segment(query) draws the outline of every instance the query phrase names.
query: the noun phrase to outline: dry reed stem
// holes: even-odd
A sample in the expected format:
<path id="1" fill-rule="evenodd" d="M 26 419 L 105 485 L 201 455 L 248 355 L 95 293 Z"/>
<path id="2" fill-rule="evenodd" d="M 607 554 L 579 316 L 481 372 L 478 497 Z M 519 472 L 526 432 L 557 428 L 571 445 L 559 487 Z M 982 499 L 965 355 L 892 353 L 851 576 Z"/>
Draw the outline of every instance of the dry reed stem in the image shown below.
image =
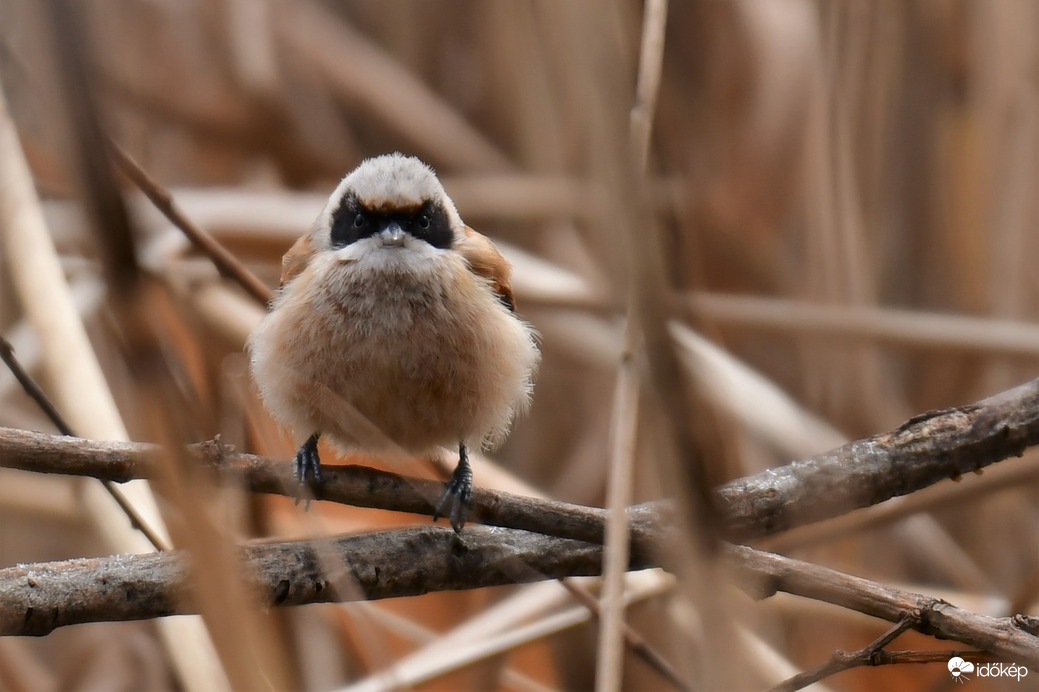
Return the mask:
<path id="1" fill-rule="evenodd" d="M 388 669 L 343 689 L 352 692 L 385 692 L 403 685 L 417 685 L 486 657 L 497 654 L 589 621 L 594 615 L 584 604 L 557 610 L 565 601 L 552 597 L 561 592 L 554 585 L 546 583 L 528 586 L 531 594 L 538 592 L 550 600 L 539 605 L 540 615 L 525 607 L 519 612 L 512 612 L 512 603 L 498 604 L 471 618 L 476 622 L 467 622 L 422 649 L 401 659 Z M 629 574 L 623 598 L 627 604 L 655 597 L 673 588 L 673 579 L 659 579 L 655 570 Z M 490 622 L 491 628 L 480 626 L 478 622 Z M 582 583 L 583 579 L 576 578 L 569 581 Z M 537 620 L 529 622 L 536 614 Z"/>
<path id="2" fill-rule="evenodd" d="M 472 170 L 500 171 L 512 168 L 510 161 L 481 133 L 460 117 L 458 113 L 392 57 L 347 24 L 345 20 L 316 3 L 308 0 L 282 6 L 282 15 L 279 19 L 279 36 L 291 50 L 307 61 L 309 67 L 327 79 L 329 88 L 349 102 L 359 102 L 372 111 L 379 120 L 395 129 L 406 139 L 437 161 L 453 167 Z M 412 113 L 422 113 L 422 118 L 412 117 Z"/>
<path id="3" fill-rule="evenodd" d="M 438 652 L 429 655 L 429 648 L 443 641 L 451 637 L 451 633 L 441 635 L 412 620 L 396 614 L 374 602 L 359 601 L 342 607 L 352 609 L 361 608 L 373 623 L 387 631 L 392 632 L 417 645 L 417 650 L 392 663 L 394 670 L 384 669 L 373 675 L 391 685 L 403 684 L 401 669 L 408 664 L 414 671 L 414 679 L 431 680 L 442 666 L 442 653 Z M 520 692 L 547 692 L 547 688 L 517 670 L 515 666 L 505 666 L 502 671 L 502 681 L 508 688 Z M 459 656 L 458 665 L 450 667 L 446 672 L 451 672 L 482 661 L 470 655 Z M 474 637 L 468 637 L 471 642 L 487 636 L 482 632 Z M 546 584 L 524 587 L 529 590 Z M 482 618 L 481 613 L 470 619 Z M 421 658 L 429 659 L 423 662 L 417 660 Z M 471 621 L 467 621 L 460 627 L 464 627 Z"/>
<path id="4" fill-rule="evenodd" d="M 166 497 L 179 512 L 178 520 L 169 525 L 179 545 L 187 547 L 195 557 L 198 580 L 193 592 L 232 689 L 257 689 L 268 684 L 280 689 L 289 685 L 285 663 L 262 619 L 248 607 L 248 597 L 240 591 L 232 549 L 213 522 L 209 521 L 201 497 L 188 487 L 197 483 L 191 476 L 192 466 L 183 462 L 181 449 L 190 403 L 176 386 L 154 329 L 159 287 L 144 280 L 137 261 L 136 243 L 128 214 L 110 166 L 104 131 L 94 102 L 86 56 L 91 55 L 80 9 L 65 0 L 51 0 L 49 6 L 64 119 L 63 125 L 70 140 L 74 173 L 109 289 L 109 298 L 119 332 L 123 360 L 135 384 L 137 401 L 166 403 L 166 407 L 149 406 L 141 412 L 144 434 L 163 443 L 158 479 Z M 222 687 L 223 675 L 216 683 Z"/>
<path id="5" fill-rule="evenodd" d="M 650 645 L 647 639 L 622 620 L 620 624 L 620 633 L 626 644 L 631 650 L 660 675 L 662 679 L 681 692 L 688 692 L 690 688 L 677 671 L 657 650 Z M 601 617 L 599 605 L 587 592 L 579 589 L 569 580 L 559 580 L 570 591 L 578 602 L 584 603 L 593 615 Z M 622 601 L 622 605 L 626 607 L 627 601 L 623 599 L 623 592 L 620 597 Z M 626 573 L 625 580 L 630 580 L 631 576 Z M 666 590 L 674 591 L 673 584 Z"/>
<path id="6" fill-rule="evenodd" d="M 692 397 L 681 373 L 676 349 L 667 333 L 666 283 L 659 227 L 645 196 L 631 143 L 630 92 L 615 75 L 629 74 L 634 64 L 623 41 L 622 7 L 617 2 L 602 8 L 572 7 L 560 12 L 572 41 L 565 58 L 576 67 L 564 77 L 578 102 L 597 105 L 580 111 L 583 132 L 581 141 L 587 153 L 585 163 L 590 177 L 607 193 L 593 211 L 597 246 L 610 273 L 624 281 L 633 294 L 631 319 L 637 323 L 649 371 L 643 381 L 656 406 L 652 419 L 659 424 L 654 436 L 657 470 L 679 505 L 677 520 L 686 539 L 677 544 L 683 547 L 671 553 L 682 587 L 678 598 L 690 601 L 716 637 L 696 641 L 697 663 L 686 662 L 682 675 L 692 678 L 692 666 L 699 681 L 709 686 L 730 684 L 728 659 L 733 653 L 725 632 L 727 619 L 719 617 L 713 547 L 716 527 L 711 506 L 709 477 L 690 427 Z M 674 637 L 691 642 L 690 633 L 675 630 Z M 725 655 L 713 656 L 718 647 L 728 650 Z"/>
<path id="7" fill-rule="evenodd" d="M 741 627 L 739 633 L 742 644 L 751 655 L 747 661 L 748 667 L 752 668 L 757 678 L 765 684 L 777 684 L 801 671 L 801 666 L 794 666 L 787 658 L 782 656 L 755 634 Z M 832 692 L 832 689 L 819 682 L 812 688 L 812 692 Z M 861 614 L 852 613 L 864 618 Z M 819 607 L 825 607 L 822 603 Z"/>
<path id="8" fill-rule="evenodd" d="M 26 163 L 0 85 L 0 181 L 0 230 L 8 269 L 28 319 L 37 331 L 44 365 L 54 386 L 56 403 L 74 427 L 85 435 L 114 440 L 127 439 L 127 434 L 89 342 L 49 236 Z M 222 672 L 199 620 L 179 619 L 160 622 L 158 630 L 186 688 L 198 692 L 221 687 Z M 126 521 L 123 514 L 101 487 L 87 484 L 82 495 L 88 514 L 109 546 L 117 552 L 146 552 L 152 548 Z M 147 485 L 143 481 L 123 489 L 133 505 L 162 536 L 164 526 Z"/>
<path id="9" fill-rule="evenodd" d="M 869 306 L 826 304 L 770 298 L 702 293 L 689 296 L 688 303 L 700 318 L 721 326 L 784 334 L 803 334 L 818 337 L 835 337 L 853 342 L 870 341 L 913 349 L 950 350 L 998 356 L 1029 358 L 1039 357 L 1039 326 L 1022 321 L 954 315 Z"/>
<path id="10" fill-rule="evenodd" d="M 37 368 L 41 358 L 41 346 L 32 326 L 26 319 L 19 319 L 0 337 L 7 341 L 27 371 L 32 372 Z M 70 281 L 70 291 L 81 321 L 89 320 L 96 312 L 103 298 L 104 288 L 100 281 L 91 278 Z M 8 370 L 2 370 L 0 374 L 0 400 L 4 400 L 10 391 L 18 386 L 17 378 Z"/>
<path id="11" fill-rule="evenodd" d="M 611 437 L 607 489 L 604 546 L 604 581 L 602 593 L 599 599 L 599 636 L 597 653 L 596 688 L 598 692 L 613 692 L 621 688 L 624 632 L 624 576 L 629 557 L 630 530 L 626 508 L 631 502 L 639 413 L 640 382 L 636 352 L 637 328 L 634 321 L 629 319 L 626 337 L 628 344 L 617 372 L 610 431 Z"/>
<path id="12" fill-rule="evenodd" d="M 629 291 L 625 343 L 617 373 L 610 429 L 611 437 L 606 506 L 607 511 L 604 546 L 604 585 L 599 601 L 599 635 L 597 651 L 595 688 L 597 692 L 615 692 L 621 689 L 623 673 L 623 643 L 625 636 L 624 607 L 624 575 L 629 557 L 630 531 L 626 509 L 631 502 L 639 415 L 639 397 L 641 386 L 639 374 L 639 333 L 637 296 L 633 284 Z M 651 0 L 645 4 L 634 104 L 630 114 L 631 145 L 639 181 L 645 177 L 649 158 L 651 136 L 659 88 L 668 0 Z"/>
<path id="13" fill-rule="evenodd" d="M 17 136 L 0 93 L 0 181 L 0 211 L 2 222 L 4 253 L 13 283 L 29 321 L 38 333 L 43 365 L 47 368 L 54 387 L 57 405 L 75 428 L 90 436 L 116 440 L 128 437 L 88 339 L 46 227 Z M 125 532 L 121 511 L 112 516 L 110 500 L 87 490 L 91 512 L 98 512 L 99 527 L 116 550 L 146 551 L 151 549 L 135 531 Z M 153 501 L 142 487 L 127 489 L 132 494 L 140 494 L 133 503 L 142 509 L 151 525 L 161 526 Z"/>

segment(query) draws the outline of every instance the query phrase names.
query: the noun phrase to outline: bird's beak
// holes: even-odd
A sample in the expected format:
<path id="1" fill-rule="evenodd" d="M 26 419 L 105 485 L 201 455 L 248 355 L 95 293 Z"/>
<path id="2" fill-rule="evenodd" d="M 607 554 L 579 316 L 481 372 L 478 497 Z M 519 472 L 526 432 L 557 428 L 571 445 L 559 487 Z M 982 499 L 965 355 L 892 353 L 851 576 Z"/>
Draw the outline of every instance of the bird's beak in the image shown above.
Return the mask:
<path id="1" fill-rule="evenodd" d="M 399 247 L 404 245 L 405 239 L 405 232 L 396 221 L 391 221 L 378 235 L 378 236 L 384 247 Z"/>

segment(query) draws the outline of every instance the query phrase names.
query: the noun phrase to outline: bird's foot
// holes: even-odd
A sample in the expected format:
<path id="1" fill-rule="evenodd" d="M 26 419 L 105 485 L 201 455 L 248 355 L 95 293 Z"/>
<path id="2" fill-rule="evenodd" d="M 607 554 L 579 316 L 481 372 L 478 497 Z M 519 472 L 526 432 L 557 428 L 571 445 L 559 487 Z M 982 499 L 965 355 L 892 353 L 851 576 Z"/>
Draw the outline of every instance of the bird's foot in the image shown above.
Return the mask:
<path id="1" fill-rule="evenodd" d="M 434 522 L 441 516 L 448 517 L 452 527 L 456 533 L 460 533 L 466 522 L 467 516 L 471 507 L 473 486 L 473 473 L 468 461 L 467 451 L 465 445 L 460 445 L 459 456 L 459 461 L 449 481 L 443 494 L 435 506 L 433 516 Z"/>
<path id="2" fill-rule="evenodd" d="M 314 433 L 300 447 L 293 460 L 293 476 L 299 483 L 300 495 L 302 495 L 303 488 L 310 482 L 315 485 L 319 485 L 323 482 L 321 474 L 321 464 L 317 446 L 320 433 Z M 306 508 L 309 509 L 310 498 L 306 502 Z M 295 504 L 299 504 L 300 496 L 297 496 Z"/>

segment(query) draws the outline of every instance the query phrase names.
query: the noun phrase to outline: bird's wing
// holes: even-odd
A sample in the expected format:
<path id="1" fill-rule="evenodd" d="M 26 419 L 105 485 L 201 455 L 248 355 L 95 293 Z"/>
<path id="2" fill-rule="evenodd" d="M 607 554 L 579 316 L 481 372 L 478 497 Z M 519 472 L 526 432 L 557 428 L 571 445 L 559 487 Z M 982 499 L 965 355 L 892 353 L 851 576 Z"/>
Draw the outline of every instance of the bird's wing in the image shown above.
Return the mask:
<path id="1" fill-rule="evenodd" d="M 502 303 L 512 311 L 515 311 L 515 301 L 510 282 L 511 268 L 509 264 L 487 237 L 466 226 L 464 237 L 458 248 L 474 273 L 488 280 L 492 288 L 497 294 Z"/>
<path id="2" fill-rule="evenodd" d="M 309 262 L 314 253 L 309 233 L 299 238 L 283 257 L 282 262 L 282 271 L 281 275 L 280 286 L 283 286 L 304 270 Z"/>

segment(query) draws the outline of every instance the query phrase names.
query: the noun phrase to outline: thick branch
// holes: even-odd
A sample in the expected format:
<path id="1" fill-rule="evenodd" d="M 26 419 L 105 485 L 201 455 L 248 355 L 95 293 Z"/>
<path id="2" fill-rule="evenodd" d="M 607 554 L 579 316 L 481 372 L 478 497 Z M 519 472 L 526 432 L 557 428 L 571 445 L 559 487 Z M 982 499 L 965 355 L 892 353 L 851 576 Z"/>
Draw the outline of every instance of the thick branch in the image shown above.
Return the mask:
<path id="1" fill-rule="evenodd" d="M 426 526 L 317 541 L 256 544 L 240 549 L 243 572 L 262 606 L 270 606 L 395 597 L 445 590 L 474 588 L 570 576 L 599 574 L 602 548 L 594 544 L 508 529 L 468 526 L 460 538 L 447 527 Z M 60 626 L 95 621 L 140 619 L 194 612 L 190 597 L 190 569 L 183 551 L 140 555 L 127 555 L 20 566 L 0 570 L 0 635 L 43 635 Z M 1034 668 L 1039 667 L 1039 638 L 1018 626 L 1016 618 L 992 618 L 971 613 L 934 598 L 900 590 L 815 565 L 743 547 L 728 546 L 726 552 L 741 588 L 759 599 L 780 591 L 821 600 L 896 623 L 912 616 L 915 630 L 941 638 L 962 642 Z M 631 569 L 649 567 L 649 562 L 632 561 Z"/>
<path id="2" fill-rule="evenodd" d="M 599 572 L 604 510 L 485 491 L 475 493 L 476 515 L 485 522 L 523 531 L 470 526 L 459 540 L 452 531 L 431 526 L 319 542 L 258 545 L 241 549 L 246 571 L 263 603 L 288 605 L 355 598 L 380 598 Z M 1016 454 L 1039 439 L 1039 381 L 1034 381 L 972 405 L 918 416 L 894 431 L 856 442 L 824 455 L 727 484 L 719 490 L 731 531 L 737 535 L 758 536 L 831 516 L 915 490 L 946 477 L 974 470 Z M 142 618 L 192 611 L 186 595 L 188 571 L 181 553 L 73 561 L 0 570 L 0 634 L 41 634 L 61 625 L 99 620 Z M 919 631 L 969 644 L 1021 663 L 1039 667 L 1039 643 L 1025 618 L 991 618 L 972 614 L 936 599 L 897 590 L 821 567 L 745 548 L 727 549 L 747 590 L 767 595 L 779 590 L 829 602 L 894 622 L 919 610 Z M 118 482 L 152 476 L 156 449 L 135 443 L 105 443 L 0 428 L 0 466 L 45 472 L 87 475 Z M 354 466 L 328 468 L 317 497 L 356 505 L 427 514 L 442 485 Z M 260 492 L 295 493 L 287 462 L 229 452 L 211 442 L 191 448 L 199 462 Z M 632 509 L 632 568 L 649 566 L 652 544 L 660 544 L 664 509 L 644 506 Z M 358 587 L 335 589 L 323 572 L 335 565 L 347 565 Z"/>
<path id="3" fill-rule="evenodd" d="M 426 526 L 317 541 L 258 544 L 240 548 L 243 573 L 263 606 L 283 606 L 417 595 L 434 591 L 466 589 L 584 575 L 597 575 L 601 567 L 601 546 L 527 532 L 469 525 L 460 539 L 451 528 Z M 0 635 L 44 635 L 58 627 L 85 622 L 143 619 L 196 612 L 190 598 L 190 568 L 184 551 L 138 555 L 123 555 L 18 566 L 0 570 Z M 633 570 L 649 566 L 643 562 L 632 562 Z"/>

